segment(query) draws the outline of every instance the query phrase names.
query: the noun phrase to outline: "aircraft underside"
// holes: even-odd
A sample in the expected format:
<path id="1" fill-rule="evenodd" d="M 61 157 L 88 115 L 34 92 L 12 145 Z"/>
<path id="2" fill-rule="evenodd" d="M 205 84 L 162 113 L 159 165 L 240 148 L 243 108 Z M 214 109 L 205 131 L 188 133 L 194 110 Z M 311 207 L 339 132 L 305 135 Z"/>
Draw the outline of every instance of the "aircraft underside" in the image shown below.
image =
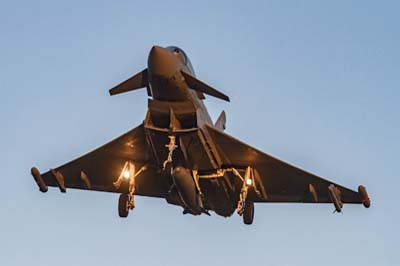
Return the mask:
<path id="1" fill-rule="evenodd" d="M 206 213 L 211 210 L 224 217 L 231 216 L 237 208 L 241 190 L 236 190 L 238 182 L 243 183 L 232 171 L 221 173 L 221 168 L 217 161 L 217 156 L 211 148 L 204 131 L 199 127 L 196 109 L 190 102 L 166 102 L 154 104 L 155 100 L 150 100 L 148 112 L 144 124 L 146 139 L 158 168 L 166 174 L 166 178 L 170 178 L 171 186 L 168 191 L 166 199 L 168 203 L 184 207 L 184 213 L 189 213 L 195 215 Z"/>
<path id="2" fill-rule="evenodd" d="M 207 214 L 212 211 L 222 216 L 231 216 L 235 211 L 242 216 L 245 224 L 252 224 L 254 215 L 254 203 L 280 202 L 301 203 L 333 203 L 336 212 L 341 212 L 344 203 L 363 204 L 366 208 L 370 207 L 370 200 L 365 187 L 360 185 L 357 192 L 296 167 L 254 148 L 224 132 L 226 119 L 224 111 L 213 124 L 203 102 L 205 98 L 204 94 L 229 102 L 229 97 L 196 78 L 189 59 L 182 49 L 173 46 L 164 48 L 153 46 L 148 57 L 148 67 L 110 90 L 110 94 L 114 95 L 138 89 L 146 88 L 148 96 L 148 111 L 142 124 L 87 154 L 42 174 L 34 167 L 30 170 L 41 192 L 47 192 L 48 186 L 57 187 L 65 194 L 67 188 L 120 193 L 118 209 L 120 217 L 127 217 L 130 210 L 135 207 L 134 195 L 163 198 L 170 204 L 181 206 L 184 214 L 189 213 L 194 215 Z"/>

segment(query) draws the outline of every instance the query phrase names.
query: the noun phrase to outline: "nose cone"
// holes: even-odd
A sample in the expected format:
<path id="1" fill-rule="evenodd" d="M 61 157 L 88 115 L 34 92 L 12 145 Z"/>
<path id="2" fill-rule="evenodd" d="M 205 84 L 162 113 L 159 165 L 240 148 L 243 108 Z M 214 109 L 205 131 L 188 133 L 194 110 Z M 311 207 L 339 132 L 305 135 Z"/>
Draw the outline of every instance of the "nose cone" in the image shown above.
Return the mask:
<path id="1" fill-rule="evenodd" d="M 178 61 L 176 57 L 172 54 L 172 52 L 162 47 L 158 46 L 153 46 L 151 50 L 150 51 L 148 58 L 148 70 L 149 70 L 151 74 L 159 76 L 168 77 L 172 76 L 177 70 L 178 66 Z"/>

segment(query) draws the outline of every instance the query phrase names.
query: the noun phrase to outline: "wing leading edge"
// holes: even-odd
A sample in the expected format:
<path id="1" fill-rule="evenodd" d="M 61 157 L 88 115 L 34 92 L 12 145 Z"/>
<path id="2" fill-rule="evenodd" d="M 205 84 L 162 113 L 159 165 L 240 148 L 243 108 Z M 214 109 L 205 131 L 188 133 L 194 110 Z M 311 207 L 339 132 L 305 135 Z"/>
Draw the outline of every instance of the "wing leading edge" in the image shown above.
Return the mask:
<path id="1" fill-rule="evenodd" d="M 211 126 L 206 126 L 220 155 L 223 162 L 226 166 L 241 167 L 251 166 L 258 171 L 262 184 L 265 189 L 267 196 L 266 198 L 256 198 L 255 202 L 278 202 L 331 203 L 332 201 L 329 195 L 329 191 L 328 187 L 332 184 L 340 190 L 342 203 L 350 203 L 361 204 L 363 201 L 359 193 L 350 189 L 310 173 L 284 162 L 258 150 L 246 144 Z"/>

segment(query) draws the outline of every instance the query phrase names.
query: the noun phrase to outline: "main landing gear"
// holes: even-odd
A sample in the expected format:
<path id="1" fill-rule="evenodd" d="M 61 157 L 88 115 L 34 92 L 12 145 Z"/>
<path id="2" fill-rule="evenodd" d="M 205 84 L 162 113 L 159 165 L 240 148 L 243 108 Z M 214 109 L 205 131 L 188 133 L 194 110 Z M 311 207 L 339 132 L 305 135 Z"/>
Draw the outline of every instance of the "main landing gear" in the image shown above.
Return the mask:
<path id="1" fill-rule="evenodd" d="M 122 183 L 126 180 L 129 182 L 129 194 L 123 193 L 119 196 L 118 207 L 118 212 L 120 217 L 125 218 L 129 215 L 129 210 L 132 210 L 135 206 L 134 200 L 135 186 L 135 180 L 137 176 L 147 169 L 146 165 L 141 167 L 139 171 L 136 171 L 135 165 L 132 162 L 128 161 L 125 164 L 121 173 L 117 180 L 113 183 L 115 188 L 119 189 Z"/>
<path id="2" fill-rule="evenodd" d="M 253 223 L 254 217 L 254 202 L 248 196 L 249 189 L 254 183 L 254 175 L 253 170 L 250 166 L 246 168 L 244 179 L 237 170 L 233 171 L 235 175 L 239 176 L 242 180 L 243 181 L 243 185 L 239 196 L 239 199 L 237 207 L 237 213 L 243 217 L 243 220 L 244 224 L 250 225 Z"/>
<path id="3" fill-rule="evenodd" d="M 243 222 L 248 225 L 252 224 L 254 219 L 254 202 L 253 195 L 256 194 L 258 198 L 263 199 L 267 199 L 267 195 L 264 187 L 260 181 L 259 183 L 260 177 L 257 170 L 249 166 L 245 169 L 238 170 L 234 168 L 219 169 L 216 173 L 205 175 L 198 175 L 197 171 L 193 171 L 193 176 L 196 177 L 195 180 L 199 178 L 219 178 L 225 175 L 226 172 L 231 172 L 238 178 L 242 181 L 242 187 L 239 195 L 239 199 L 237 205 L 237 213 L 243 217 Z M 243 170 L 245 171 L 244 178 L 241 173 Z M 251 194 L 249 197 L 249 192 Z"/>

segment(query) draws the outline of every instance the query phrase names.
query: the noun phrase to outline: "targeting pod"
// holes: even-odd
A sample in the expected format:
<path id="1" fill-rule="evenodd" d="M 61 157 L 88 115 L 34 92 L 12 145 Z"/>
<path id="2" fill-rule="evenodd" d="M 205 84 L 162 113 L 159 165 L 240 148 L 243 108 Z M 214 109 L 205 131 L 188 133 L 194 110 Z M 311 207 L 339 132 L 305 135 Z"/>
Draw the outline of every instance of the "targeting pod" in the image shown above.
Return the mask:
<path id="1" fill-rule="evenodd" d="M 341 193 L 339 189 L 337 188 L 332 184 L 328 186 L 328 189 L 329 195 L 335 207 L 335 209 L 337 212 L 341 212 L 343 205 L 342 201 L 341 200 Z"/>
<path id="2" fill-rule="evenodd" d="M 38 186 L 40 191 L 44 193 L 48 191 L 48 188 L 46 184 L 41 176 L 40 172 L 39 171 L 36 167 L 32 167 L 31 170 L 31 174 L 33 177 Z"/>
<path id="3" fill-rule="evenodd" d="M 363 204 L 365 208 L 369 208 L 371 203 L 370 204 L 370 199 L 365 187 L 365 186 L 360 185 L 358 188 L 358 192 L 361 198 L 362 202 L 362 204 Z"/>

